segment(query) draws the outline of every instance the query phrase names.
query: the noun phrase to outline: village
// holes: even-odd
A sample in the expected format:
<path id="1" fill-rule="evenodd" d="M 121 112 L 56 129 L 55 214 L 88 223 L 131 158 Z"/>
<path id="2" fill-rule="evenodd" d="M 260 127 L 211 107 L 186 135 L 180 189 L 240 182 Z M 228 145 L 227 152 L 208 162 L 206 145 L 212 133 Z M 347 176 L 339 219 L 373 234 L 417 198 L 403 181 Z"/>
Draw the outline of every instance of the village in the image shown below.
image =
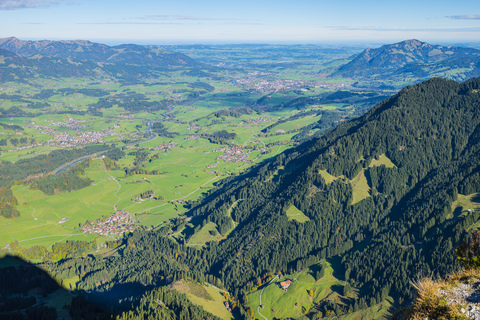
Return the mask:
<path id="1" fill-rule="evenodd" d="M 78 131 L 82 128 L 86 127 L 87 126 L 79 123 L 82 123 L 86 121 L 84 120 L 76 120 L 72 118 L 67 118 L 69 119 L 65 119 L 64 122 L 57 121 L 53 121 L 50 125 L 50 126 L 61 127 L 67 127 L 73 130 Z M 49 120 L 44 120 L 47 121 Z"/>
<path id="2" fill-rule="evenodd" d="M 115 135 L 119 135 L 110 129 L 104 129 L 100 131 L 91 132 L 87 131 L 88 132 L 77 131 L 77 135 L 75 136 L 65 132 L 57 133 L 52 140 L 48 141 L 50 146 L 60 147 L 64 148 L 81 146 L 86 144 L 99 143 L 103 143 L 103 138 Z"/>
<path id="3" fill-rule="evenodd" d="M 263 116 L 262 117 L 254 119 L 250 118 L 242 121 L 241 124 L 257 125 L 263 122 L 268 122 L 273 121 L 270 118 Z"/>
<path id="4" fill-rule="evenodd" d="M 184 140 L 195 140 L 200 139 L 200 136 L 198 135 L 191 135 L 189 136 L 184 138 Z"/>
<path id="5" fill-rule="evenodd" d="M 217 149 L 213 149 L 212 152 L 223 152 L 226 154 L 220 155 L 215 159 L 218 160 L 222 160 L 226 162 L 249 162 L 248 155 L 249 154 L 244 151 L 242 146 L 232 145 L 228 146 L 227 146 Z"/>
<path id="6" fill-rule="evenodd" d="M 172 141 L 168 142 L 170 143 L 165 144 L 161 144 L 159 145 L 154 147 L 153 150 L 158 150 L 166 152 L 173 148 L 177 146 L 178 144 Z M 151 149 L 150 147 L 149 149 Z"/>
<path id="7" fill-rule="evenodd" d="M 104 129 L 100 131 L 83 131 L 81 130 L 87 126 L 81 123 L 86 121 L 84 120 L 76 120 L 72 118 L 64 119 L 65 122 L 49 120 L 44 120 L 47 122 L 51 122 L 49 126 L 38 125 L 33 121 L 30 122 L 31 125 L 27 127 L 38 130 L 42 134 L 47 134 L 52 136 L 53 138 L 47 142 L 49 146 L 65 148 L 82 146 L 86 144 L 97 143 L 102 143 L 105 137 L 114 136 L 118 136 L 118 139 L 122 139 L 124 136 L 114 132 L 112 129 Z M 76 131 L 76 135 L 65 132 L 61 132 L 53 127 L 65 127 Z M 113 128 L 119 128 L 115 124 Z M 36 146 L 41 144 L 36 143 Z"/>
<path id="8" fill-rule="evenodd" d="M 91 222 L 87 221 L 81 228 L 86 235 L 95 233 L 104 236 L 121 235 L 128 231 L 133 231 L 137 227 L 134 223 L 134 221 L 130 215 L 130 213 L 124 210 L 119 210 L 121 211 L 117 211 L 110 216 L 106 218 L 102 217 L 96 220 Z"/>

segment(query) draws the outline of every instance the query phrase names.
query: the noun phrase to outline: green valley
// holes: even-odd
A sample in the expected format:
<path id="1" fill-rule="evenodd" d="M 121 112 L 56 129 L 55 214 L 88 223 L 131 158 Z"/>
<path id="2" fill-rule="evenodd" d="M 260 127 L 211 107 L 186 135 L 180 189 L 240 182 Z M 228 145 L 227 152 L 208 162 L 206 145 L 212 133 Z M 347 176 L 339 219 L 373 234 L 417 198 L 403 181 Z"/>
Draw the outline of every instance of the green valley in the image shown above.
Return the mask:
<path id="1" fill-rule="evenodd" d="M 27 311 L 75 319 L 335 319 L 377 319 L 390 317 L 414 298 L 410 280 L 424 273 L 439 277 L 461 268 L 454 251 L 479 226 L 480 188 L 480 78 L 460 82 L 430 76 L 451 74 L 458 81 L 477 75 L 476 61 L 463 73 L 450 58 L 466 63 L 478 56 L 478 50 L 436 46 L 411 40 L 361 52 L 358 47 L 335 48 L 310 45 L 129 45 L 111 46 L 85 41 L 26 41 L 7 37 L 0 40 L 0 281 L 0 294 L 14 305 L 18 319 L 28 317 Z M 10 312 L 8 304 L 0 303 L 0 317 Z M 414 64 L 430 69 L 411 73 Z M 24 272 L 24 280 L 13 283 Z"/>

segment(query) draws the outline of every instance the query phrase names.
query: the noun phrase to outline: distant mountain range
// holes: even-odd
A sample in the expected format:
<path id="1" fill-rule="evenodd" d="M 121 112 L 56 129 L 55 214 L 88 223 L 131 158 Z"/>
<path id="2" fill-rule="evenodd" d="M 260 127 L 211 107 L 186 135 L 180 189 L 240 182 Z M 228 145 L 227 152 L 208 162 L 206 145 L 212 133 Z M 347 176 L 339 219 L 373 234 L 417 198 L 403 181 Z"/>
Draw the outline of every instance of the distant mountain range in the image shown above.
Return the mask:
<path id="1" fill-rule="evenodd" d="M 385 45 L 376 49 L 367 48 L 348 63 L 340 67 L 332 76 L 340 76 L 346 78 L 369 80 L 391 80 L 400 81 L 412 79 L 415 81 L 427 79 L 436 76 L 453 79 L 459 81 L 465 80 L 469 78 L 480 76 L 480 50 L 451 46 L 431 45 L 427 43 L 416 40 L 407 40 L 395 44 Z"/>
<path id="2" fill-rule="evenodd" d="M 149 76 L 156 71 L 163 71 L 182 68 L 196 68 L 203 65 L 183 54 L 156 48 L 148 48 L 137 45 L 122 45 L 113 47 L 84 40 L 70 41 L 25 41 L 12 37 L 0 39 L 0 82 L 31 79 L 37 77 L 49 77 L 96 76 L 100 75 L 113 76 L 125 79 L 136 79 Z"/>
<path id="3" fill-rule="evenodd" d="M 155 48 L 148 48 L 139 45 L 127 44 L 112 47 L 105 45 L 84 40 L 66 41 L 51 41 L 47 40 L 37 41 L 25 41 L 12 37 L 8 38 L 0 39 L 0 48 L 13 52 L 19 55 L 28 57 L 39 54 L 67 59 L 82 60 L 90 60 L 95 62 L 118 63 L 131 64 L 154 67 L 177 66 L 194 66 L 199 64 L 196 61 L 183 54 Z"/>

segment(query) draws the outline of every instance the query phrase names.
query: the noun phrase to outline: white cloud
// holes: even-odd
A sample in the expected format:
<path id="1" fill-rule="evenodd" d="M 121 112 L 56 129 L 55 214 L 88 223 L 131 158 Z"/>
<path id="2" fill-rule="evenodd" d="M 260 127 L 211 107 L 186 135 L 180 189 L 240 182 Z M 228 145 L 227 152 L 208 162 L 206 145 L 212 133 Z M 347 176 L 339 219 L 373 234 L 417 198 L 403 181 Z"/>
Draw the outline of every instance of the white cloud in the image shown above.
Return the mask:
<path id="1" fill-rule="evenodd" d="M 32 8 L 44 8 L 56 5 L 62 2 L 66 2 L 63 0 L 0 0 L 0 10 L 12 10 Z"/>
<path id="2" fill-rule="evenodd" d="M 475 20 L 480 20 L 480 14 L 466 14 L 468 15 L 463 15 L 447 16 L 448 17 L 452 19 L 458 19 Z"/>

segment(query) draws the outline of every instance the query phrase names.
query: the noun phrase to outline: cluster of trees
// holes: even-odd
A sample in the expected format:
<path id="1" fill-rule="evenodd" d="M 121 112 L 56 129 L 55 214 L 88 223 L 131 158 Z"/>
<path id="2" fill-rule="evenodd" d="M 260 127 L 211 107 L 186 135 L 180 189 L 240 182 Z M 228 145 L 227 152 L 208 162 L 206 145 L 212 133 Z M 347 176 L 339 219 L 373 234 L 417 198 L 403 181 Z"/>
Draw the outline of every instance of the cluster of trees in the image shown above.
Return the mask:
<path id="1" fill-rule="evenodd" d="M 1 126 L 6 130 L 20 131 L 24 131 L 24 128 L 18 125 L 10 124 L 8 124 L 0 123 L 0 127 Z"/>
<path id="2" fill-rule="evenodd" d="M 227 144 L 228 140 L 232 140 L 236 138 L 237 134 L 233 132 L 231 133 L 225 130 L 220 130 L 222 131 L 216 131 L 211 134 L 203 134 L 203 137 L 207 139 L 212 143 L 221 144 Z"/>
<path id="3" fill-rule="evenodd" d="M 104 155 L 103 161 L 105 166 L 107 170 L 116 169 L 118 169 L 116 161 L 117 161 L 124 157 L 125 156 L 125 152 L 119 148 L 115 148 L 106 152 Z"/>
<path id="4" fill-rule="evenodd" d="M 14 145 L 12 146 L 18 146 L 16 145 L 21 144 L 23 145 L 28 143 L 28 139 L 24 137 L 23 137 L 19 139 L 16 138 L 10 139 L 10 144 Z M 7 144 L 7 139 L 1 139 L 0 142 L 0 146 L 6 146 Z M 31 139 L 30 142 L 31 145 L 37 141 L 35 139 Z"/>
<path id="5" fill-rule="evenodd" d="M 42 191 L 47 195 L 53 195 L 56 193 L 69 192 L 81 189 L 89 186 L 94 182 L 89 178 L 81 178 L 76 174 L 72 172 L 66 172 L 56 175 L 48 175 L 44 177 L 33 182 L 30 187 L 33 189 L 37 189 Z"/>
<path id="6" fill-rule="evenodd" d="M 206 93 L 210 93 L 214 91 L 215 89 L 216 88 L 207 83 L 198 81 L 197 82 L 193 82 L 188 84 L 189 87 L 193 89 L 200 89 Z M 199 93 L 203 94 L 202 92 Z"/>
<path id="7" fill-rule="evenodd" d="M 138 199 L 143 199 L 141 200 L 148 199 L 154 196 L 154 194 L 155 194 L 153 190 L 148 190 L 146 191 L 141 193 L 136 196 L 132 201 L 134 201 Z"/>
<path id="8" fill-rule="evenodd" d="M 174 137 L 179 134 L 175 132 L 171 132 L 160 122 L 155 122 L 152 126 L 150 130 L 159 136 L 161 136 L 169 138 L 174 138 Z"/>
<path id="9" fill-rule="evenodd" d="M 0 215 L 7 218 L 14 218 L 20 216 L 20 212 L 16 209 L 16 205 L 18 205 L 18 200 L 14 197 L 13 193 L 10 188 L 4 187 L 0 187 Z"/>
<path id="10" fill-rule="evenodd" d="M 243 106 L 245 107 L 239 107 L 228 109 L 219 110 L 219 111 L 213 113 L 214 116 L 218 118 L 222 117 L 227 116 L 238 118 L 246 114 L 251 114 L 255 112 L 260 113 L 261 113 L 261 109 L 257 107 L 249 107 Z"/>
<path id="11" fill-rule="evenodd" d="M 64 243 L 56 243 L 52 245 L 51 249 L 46 257 L 52 260 L 57 260 L 64 259 L 68 257 L 84 256 L 86 253 L 97 249 L 97 245 L 96 241 L 67 241 Z"/>
<path id="12" fill-rule="evenodd" d="M 2 161 L 0 164 L 0 175 L 2 178 L 0 181 L 0 186 L 8 186 L 13 182 L 22 180 L 31 175 L 44 174 L 49 172 L 65 163 L 67 163 L 81 157 L 111 148 L 109 145 L 104 144 L 102 145 L 98 145 L 86 146 L 82 148 L 68 150 L 64 149 L 55 150 L 47 154 L 37 156 L 27 159 L 20 159 L 14 163 L 6 161 Z"/>
<path id="13" fill-rule="evenodd" d="M 158 175 L 163 174 L 165 173 L 159 170 L 148 170 L 135 167 L 133 168 L 126 168 L 124 169 L 125 173 L 125 176 L 128 177 L 132 175 L 140 174 L 153 175 Z"/>
<path id="14" fill-rule="evenodd" d="M 122 149 L 118 148 L 114 148 L 110 150 L 109 150 L 105 153 L 104 154 L 105 156 L 114 161 L 118 161 L 119 160 L 125 156 L 125 152 Z"/>
<path id="15" fill-rule="evenodd" d="M 30 188 L 40 190 L 47 195 L 52 195 L 56 193 L 67 192 L 78 190 L 89 186 L 94 182 L 89 177 L 81 178 L 80 176 L 85 174 L 85 169 L 89 167 L 92 161 L 91 159 L 87 159 L 79 164 L 68 169 L 68 170 L 56 175 L 48 175 L 33 181 L 30 185 Z"/>
<path id="16" fill-rule="evenodd" d="M 89 105 L 89 112 L 98 112 L 102 109 L 112 108 L 115 105 L 133 113 L 146 111 L 149 112 L 155 112 L 161 110 L 168 110 L 170 106 L 175 104 L 174 101 L 169 100 L 155 101 L 151 101 L 145 94 L 130 92 L 119 94 L 109 97 L 100 98 L 97 102 Z"/>

